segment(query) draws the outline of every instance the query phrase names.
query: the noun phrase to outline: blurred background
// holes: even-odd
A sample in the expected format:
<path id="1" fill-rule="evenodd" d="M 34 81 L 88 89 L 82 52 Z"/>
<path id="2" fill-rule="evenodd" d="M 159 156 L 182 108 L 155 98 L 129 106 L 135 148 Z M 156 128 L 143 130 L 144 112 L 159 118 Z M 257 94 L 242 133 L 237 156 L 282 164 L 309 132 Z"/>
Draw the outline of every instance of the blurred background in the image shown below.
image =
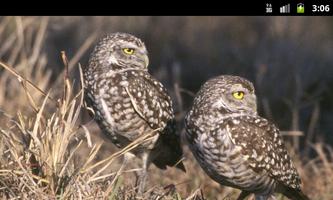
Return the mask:
<path id="1" fill-rule="evenodd" d="M 184 17 L 122 17 L 0 17 L 0 60 L 12 66 L 20 73 L 46 91 L 50 90 L 56 95 L 57 91 L 56 84 L 61 79 L 64 68 L 59 51 L 65 51 L 69 60 L 70 76 L 77 81 L 79 80 L 78 63 L 85 67 L 94 44 L 105 34 L 115 32 L 126 32 L 136 35 L 144 41 L 148 49 L 150 60 L 149 71 L 167 87 L 173 99 L 179 122 L 181 122 L 184 114 L 191 104 L 193 96 L 204 82 L 213 77 L 222 74 L 229 74 L 243 76 L 255 84 L 260 115 L 273 121 L 283 132 L 290 148 L 300 166 L 304 166 L 304 172 L 300 172 L 303 177 L 303 182 L 311 181 L 312 170 L 306 171 L 306 164 L 312 162 L 317 163 L 316 158 L 323 156 L 332 168 L 333 142 L 333 17 Z M 14 101 L 25 97 L 19 95 L 20 87 L 15 87 L 20 84 L 9 74 L 0 69 L 0 109 L 13 115 L 19 110 L 27 110 L 25 101 Z M 222 189 L 216 184 L 212 182 L 202 173 L 201 179 L 192 184 L 193 190 L 206 183 L 214 185 L 204 192 L 208 195 L 222 194 Z M 316 148 L 319 143 L 323 149 L 320 156 Z M 81 119 L 87 121 L 87 116 Z M 308 187 L 310 193 L 311 182 Z M 319 193 L 320 189 L 313 192 Z M 195 169 L 199 167 L 193 164 Z"/>

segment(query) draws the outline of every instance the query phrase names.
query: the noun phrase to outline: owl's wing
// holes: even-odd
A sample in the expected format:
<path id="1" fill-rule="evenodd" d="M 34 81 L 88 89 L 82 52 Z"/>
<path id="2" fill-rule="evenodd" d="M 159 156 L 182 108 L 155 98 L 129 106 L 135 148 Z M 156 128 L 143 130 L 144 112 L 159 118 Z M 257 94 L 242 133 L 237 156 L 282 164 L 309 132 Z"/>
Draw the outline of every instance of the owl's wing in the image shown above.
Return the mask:
<path id="1" fill-rule="evenodd" d="M 249 165 L 256 173 L 265 173 L 287 186 L 298 189 L 300 186 L 300 178 L 287 152 L 281 136 L 278 129 L 275 125 L 269 122 L 265 118 L 246 116 L 239 116 L 231 119 L 225 122 L 227 129 L 234 144 L 241 147 L 244 158 L 247 158 Z"/>
<path id="2" fill-rule="evenodd" d="M 129 80 L 129 84 L 126 88 L 126 90 L 131 99 L 132 104 L 137 113 L 148 123 L 151 128 L 155 130 L 160 128 L 159 133 L 162 133 L 156 143 L 158 147 L 154 149 L 154 152 L 159 152 L 157 158 L 152 161 L 157 167 L 164 169 L 168 166 L 175 166 L 185 172 L 185 167 L 181 161 L 182 155 L 182 150 L 179 136 L 175 131 L 175 123 L 171 99 L 163 85 L 147 73 L 132 73 L 132 75 L 128 76 Z"/>
<path id="3" fill-rule="evenodd" d="M 138 114 L 148 123 L 150 127 L 154 129 L 163 128 L 174 118 L 172 104 L 171 99 L 166 90 L 160 82 L 155 79 L 147 73 L 141 74 L 137 74 L 135 73 L 129 76 L 129 84 L 126 88 L 126 90 L 131 99 L 132 104 Z"/>

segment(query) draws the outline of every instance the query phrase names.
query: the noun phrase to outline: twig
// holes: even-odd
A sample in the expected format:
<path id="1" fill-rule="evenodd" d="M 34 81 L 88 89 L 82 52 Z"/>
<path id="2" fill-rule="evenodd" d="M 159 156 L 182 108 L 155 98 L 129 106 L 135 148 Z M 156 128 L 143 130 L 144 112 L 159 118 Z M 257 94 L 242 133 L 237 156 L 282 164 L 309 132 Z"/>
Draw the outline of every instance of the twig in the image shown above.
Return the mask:
<path id="1" fill-rule="evenodd" d="M 159 128 L 160 129 L 156 129 L 147 134 L 142 134 L 144 135 L 140 137 L 129 144 L 126 147 L 119 151 L 113 154 L 107 158 L 103 160 L 98 162 L 91 166 L 86 169 L 84 169 L 80 172 L 83 173 L 87 173 L 87 171 L 89 171 L 106 162 L 110 162 L 106 165 L 100 170 L 93 175 L 92 178 L 96 176 L 96 175 L 100 173 L 104 170 L 105 166 L 108 166 L 112 160 L 124 154 L 125 153 L 130 151 L 138 146 L 142 143 L 153 138 L 154 134 L 157 134 L 155 133 L 161 129 Z"/>
<path id="2" fill-rule="evenodd" d="M 83 55 L 93 43 L 97 37 L 98 33 L 97 35 L 98 32 L 96 31 L 87 39 L 85 41 L 81 46 L 74 56 L 73 57 L 68 63 L 68 68 L 67 73 L 70 73 L 75 65 Z M 59 83 L 61 75 L 59 77 L 55 82 L 55 83 Z M 65 73 L 64 71 L 63 73 Z"/>
<path id="3" fill-rule="evenodd" d="M 25 81 L 26 83 L 35 89 L 39 92 L 45 97 L 46 97 L 55 103 L 57 102 L 52 98 L 52 97 L 48 95 L 41 89 L 33 83 L 22 76 L 17 72 L 16 71 L 14 68 L 0 61 L 0 65 L 12 74 L 17 78 L 19 82 Z"/>
<path id="4" fill-rule="evenodd" d="M 316 126 L 319 119 L 320 113 L 320 107 L 318 102 L 316 102 L 314 106 L 314 108 L 311 116 L 310 121 L 308 128 L 306 140 L 306 146 L 304 152 L 305 155 L 309 156 L 310 148 L 309 144 L 312 142 L 315 131 Z"/>

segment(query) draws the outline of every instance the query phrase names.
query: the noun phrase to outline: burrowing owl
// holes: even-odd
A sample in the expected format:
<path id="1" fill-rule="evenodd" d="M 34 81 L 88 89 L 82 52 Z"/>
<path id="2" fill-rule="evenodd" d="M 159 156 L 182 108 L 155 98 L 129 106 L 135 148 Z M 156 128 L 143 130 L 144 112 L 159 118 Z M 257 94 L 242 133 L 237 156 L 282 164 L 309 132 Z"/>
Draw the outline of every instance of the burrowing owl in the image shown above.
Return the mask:
<path id="1" fill-rule="evenodd" d="M 182 156 L 182 149 L 180 145 L 180 137 L 175 133 L 174 124 L 174 116 L 171 99 L 162 84 L 148 73 L 148 54 L 144 43 L 138 38 L 130 34 L 124 33 L 114 33 L 102 38 L 97 45 L 91 55 L 88 66 L 84 69 L 85 95 L 85 99 L 88 105 L 93 109 L 95 119 L 103 132 L 117 147 L 122 148 L 138 138 L 155 130 L 158 130 L 153 139 L 143 143 L 132 151 L 133 154 L 143 159 L 143 172 L 142 177 L 146 177 L 146 172 L 151 162 L 161 169 L 166 169 L 166 166 L 175 166 L 185 171 L 183 164 L 179 162 Z M 141 179 L 140 190 L 142 191 L 145 178 Z"/>
<path id="2" fill-rule="evenodd" d="M 254 193 L 257 199 L 263 199 L 274 198 L 273 193 L 276 192 L 281 193 L 290 198 L 296 200 L 308 199 L 301 191 L 300 186 L 301 180 L 287 152 L 282 139 L 276 126 L 257 114 L 256 97 L 253 84 L 246 79 L 236 76 L 219 76 L 206 82 L 195 97 L 193 105 L 191 109 L 187 114 L 185 119 L 186 127 L 186 138 L 192 152 L 206 173 L 214 180 L 221 184 L 243 190 L 238 199 L 245 199 L 249 194 Z"/>

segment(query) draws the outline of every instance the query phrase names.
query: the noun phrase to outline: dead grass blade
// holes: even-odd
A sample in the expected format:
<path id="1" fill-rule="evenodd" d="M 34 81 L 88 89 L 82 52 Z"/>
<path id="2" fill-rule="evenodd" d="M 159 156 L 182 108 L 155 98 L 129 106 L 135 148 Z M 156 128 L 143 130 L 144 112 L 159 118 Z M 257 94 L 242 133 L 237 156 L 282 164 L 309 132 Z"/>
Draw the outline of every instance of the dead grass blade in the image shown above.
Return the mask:
<path id="1" fill-rule="evenodd" d="M 0 66 L 1 66 L 7 70 L 9 72 L 15 76 L 19 82 L 25 81 L 23 82 L 25 82 L 30 86 L 37 90 L 39 92 L 44 96 L 45 96 L 46 98 L 47 94 L 33 83 L 30 81 L 26 79 L 22 76 L 16 72 L 16 70 L 8 65 L 7 65 L 4 63 L 0 61 Z M 53 97 L 48 96 L 48 98 L 54 102 L 56 101 L 52 98 Z"/>

